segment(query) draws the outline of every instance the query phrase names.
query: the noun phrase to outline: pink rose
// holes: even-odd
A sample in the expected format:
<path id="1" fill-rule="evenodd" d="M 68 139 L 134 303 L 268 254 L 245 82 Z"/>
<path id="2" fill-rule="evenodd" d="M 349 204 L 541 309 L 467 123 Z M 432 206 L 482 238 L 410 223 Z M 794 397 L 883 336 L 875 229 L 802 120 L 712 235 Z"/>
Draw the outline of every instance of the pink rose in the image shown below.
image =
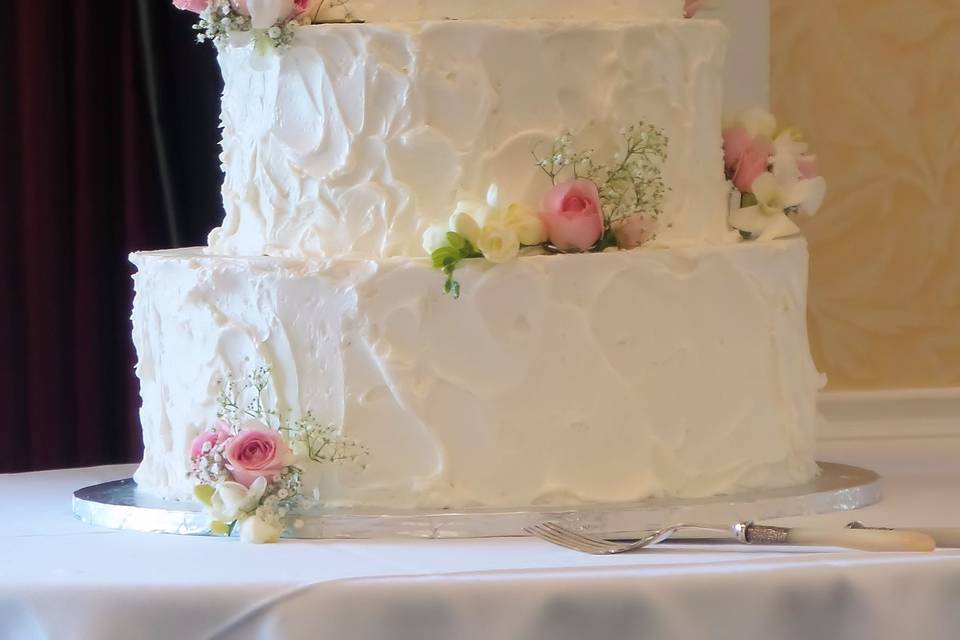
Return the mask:
<path id="1" fill-rule="evenodd" d="M 748 151 L 760 152 L 770 155 L 774 152 L 771 140 L 761 136 L 753 138 L 743 126 L 736 126 L 723 131 L 723 148 L 725 168 L 729 171 L 735 171 L 743 156 Z"/>
<path id="2" fill-rule="evenodd" d="M 797 166 L 802 178 L 807 179 L 817 178 L 820 175 L 816 158 L 816 156 L 807 154 L 802 154 L 797 161 Z"/>
<path id="3" fill-rule="evenodd" d="M 196 437 L 191 445 L 190 454 L 191 459 L 199 458 L 204 453 L 203 448 L 206 443 L 210 443 L 211 448 L 221 444 L 229 438 L 231 433 L 229 424 L 221 420 L 214 424 L 213 431 L 205 430 Z"/>
<path id="4" fill-rule="evenodd" d="M 618 246 L 622 249 L 633 249 L 639 247 L 652 239 L 655 235 L 657 228 L 656 220 L 645 214 L 636 214 L 622 220 L 619 220 L 612 225 Z"/>
<path id="5" fill-rule="evenodd" d="M 729 170 L 734 170 L 739 163 L 742 156 L 745 151 L 752 146 L 753 142 L 752 138 L 744 127 L 738 126 L 723 131 L 723 150 L 725 167 Z"/>
<path id="6" fill-rule="evenodd" d="M 249 16 L 250 14 L 247 4 L 247 0 L 230 0 L 230 3 L 233 9 L 238 13 L 245 16 Z"/>
<path id="7" fill-rule="evenodd" d="M 734 186 L 741 192 L 751 192 L 754 180 L 762 174 L 767 171 L 769 164 L 769 153 L 765 150 L 752 147 L 745 151 L 742 155 L 733 177 Z"/>
<path id="8" fill-rule="evenodd" d="M 544 196 L 541 206 L 540 217 L 546 227 L 550 243 L 559 249 L 565 251 L 586 251 L 592 248 L 603 234 L 603 218 L 598 189 L 592 181 L 584 179 L 578 179 L 556 185 Z"/>
<path id="9" fill-rule="evenodd" d="M 699 9 L 702 3 L 702 0 L 685 0 L 684 5 L 684 18 L 690 18 L 694 17 L 696 13 Z"/>
<path id="10" fill-rule="evenodd" d="M 188 10 L 199 14 L 207 8 L 210 0 L 172 0 L 175 7 L 181 10 Z"/>
<path id="11" fill-rule="evenodd" d="M 294 0 L 294 13 L 298 14 L 306 11 L 310 4 L 311 0 Z"/>
<path id="12" fill-rule="evenodd" d="M 235 481 L 247 487 L 251 485 L 256 478 L 263 476 L 269 481 L 281 474 L 285 466 L 285 459 L 290 452 L 280 433 L 259 422 L 248 422 L 241 426 L 240 433 L 226 442 L 225 454 L 229 469 Z"/>

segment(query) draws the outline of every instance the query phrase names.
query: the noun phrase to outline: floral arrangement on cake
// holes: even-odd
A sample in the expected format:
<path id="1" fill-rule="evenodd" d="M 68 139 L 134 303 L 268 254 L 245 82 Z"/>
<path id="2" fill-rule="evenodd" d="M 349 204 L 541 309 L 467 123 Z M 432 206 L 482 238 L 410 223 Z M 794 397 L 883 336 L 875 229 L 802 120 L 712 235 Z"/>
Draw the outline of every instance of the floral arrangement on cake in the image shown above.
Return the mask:
<path id="1" fill-rule="evenodd" d="M 723 131 L 723 149 L 726 176 L 731 186 L 729 224 L 745 239 L 769 240 L 796 234 L 800 230 L 791 218 L 795 214 L 815 215 L 820 208 L 826 195 L 826 181 L 819 174 L 816 157 L 810 153 L 801 131 L 795 127 L 778 128 L 776 117 L 761 108 L 746 110 Z"/>
<path id="2" fill-rule="evenodd" d="M 291 45 L 297 26 L 318 22 L 341 21 L 354 21 L 347 7 L 348 0 L 172 0 L 177 8 L 199 13 L 199 22 L 193 27 L 198 31 L 197 40 L 202 43 L 209 40 L 219 46 L 225 44 L 238 34 L 251 34 L 259 51 L 272 47 L 282 48 Z M 326 13 L 338 7 L 344 16 L 337 20 L 331 19 Z"/>
<path id="3" fill-rule="evenodd" d="M 669 140 L 661 128 L 641 122 L 621 130 L 622 148 L 608 164 L 598 161 L 594 149 L 577 150 L 572 133 L 565 133 L 554 141 L 549 154 L 541 157 L 534 148 L 532 153 L 537 166 L 550 178 L 552 186 L 543 196 L 538 210 L 518 202 L 504 203 L 496 184 L 490 187 L 484 202 L 466 200 L 458 203 L 447 224 L 430 226 L 423 235 L 423 246 L 436 268 L 446 275 L 443 291 L 457 299 L 462 289 L 454 276 L 457 266 L 465 259 L 483 258 L 492 263 L 508 263 L 522 254 L 598 252 L 613 248 L 630 249 L 639 247 L 655 237 L 667 188 L 662 177 L 662 167 L 667 158 Z"/>
<path id="4" fill-rule="evenodd" d="M 310 412 L 298 418 L 283 417 L 265 405 L 267 391 L 271 384 L 271 371 L 260 366 L 241 381 L 230 379 L 221 385 L 217 422 L 195 438 L 190 448 L 191 474 L 195 481 L 194 495 L 209 515 L 211 532 L 229 536 L 238 527 L 242 541 L 258 543 L 275 542 L 286 530 L 303 526 L 296 513 L 312 506 L 319 496 L 304 496 L 303 485 L 304 466 L 309 463 L 326 464 L 358 461 L 367 451 L 357 442 L 340 437 L 332 426 L 320 424 Z"/>

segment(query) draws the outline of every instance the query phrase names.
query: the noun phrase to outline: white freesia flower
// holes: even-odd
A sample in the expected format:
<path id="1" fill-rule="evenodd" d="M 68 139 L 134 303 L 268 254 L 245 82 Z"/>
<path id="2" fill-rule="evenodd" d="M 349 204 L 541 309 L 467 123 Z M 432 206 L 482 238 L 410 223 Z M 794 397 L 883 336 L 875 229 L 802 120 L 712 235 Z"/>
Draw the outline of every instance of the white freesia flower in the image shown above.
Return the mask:
<path id="1" fill-rule="evenodd" d="M 751 137 L 755 137 L 760 136 L 772 139 L 776 131 L 776 119 L 771 113 L 760 107 L 753 107 L 743 112 L 737 119 L 737 123 L 745 128 Z"/>
<path id="2" fill-rule="evenodd" d="M 486 259 L 494 263 L 503 263 L 511 261 L 519 255 L 520 241 L 516 233 L 509 227 L 499 220 L 491 220 L 483 227 L 476 247 L 481 251 Z"/>
<path id="3" fill-rule="evenodd" d="M 480 236 L 482 221 L 486 216 L 486 207 L 482 204 L 466 201 L 460 201 L 449 221 L 449 230 L 454 231 L 465 238 L 476 246 Z"/>
<path id="4" fill-rule="evenodd" d="M 247 7 L 250 14 L 251 24 L 254 29 L 266 30 L 273 26 L 290 15 L 293 10 L 294 4 L 294 0 L 247 0 Z"/>
<path id="5" fill-rule="evenodd" d="M 449 231 L 447 227 L 443 225 L 431 225 L 424 233 L 422 237 L 422 246 L 427 255 L 432 255 L 436 250 L 449 245 L 447 234 Z"/>
<path id="6" fill-rule="evenodd" d="M 261 475 L 248 488 L 239 483 L 228 481 L 222 482 L 217 484 L 208 510 L 213 518 L 223 522 L 232 522 L 245 513 L 255 510 L 264 494 L 267 487 L 267 480 Z"/>
<path id="7" fill-rule="evenodd" d="M 782 185 L 789 185 L 800 179 L 801 175 L 798 163 L 800 157 L 807 152 L 808 146 L 799 136 L 798 132 L 794 129 L 787 129 L 777 136 L 773 144 L 772 173 Z"/>
<path id="8" fill-rule="evenodd" d="M 546 227 L 535 211 L 526 205 L 515 203 L 506 208 L 503 218 L 503 223 L 515 232 L 521 245 L 530 246 L 541 244 L 547 240 L 548 236 Z"/>
<path id="9" fill-rule="evenodd" d="M 799 212 L 811 216 L 816 214 L 821 207 L 826 195 L 827 187 L 825 179 L 820 175 L 814 178 L 797 180 L 786 188 L 785 200 L 788 207 L 797 207 Z"/>
<path id="10" fill-rule="evenodd" d="M 772 173 L 763 173 L 753 183 L 751 189 L 757 201 L 756 205 L 735 210 L 730 215 L 730 225 L 735 228 L 752 234 L 761 240 L 769 240 L 793 235 L 799 232 L 799 228 L 789 218 L 785 212 L 787 205 L 787 194 Z"/>
<path id="11" fill-rule="evenodd" d="M 263 519 L 256 513 L 245 518 L 240 524 L 240 537 L 242 542 L 260 544 L 278 542 L 284 530 L 279 526 Z"/>

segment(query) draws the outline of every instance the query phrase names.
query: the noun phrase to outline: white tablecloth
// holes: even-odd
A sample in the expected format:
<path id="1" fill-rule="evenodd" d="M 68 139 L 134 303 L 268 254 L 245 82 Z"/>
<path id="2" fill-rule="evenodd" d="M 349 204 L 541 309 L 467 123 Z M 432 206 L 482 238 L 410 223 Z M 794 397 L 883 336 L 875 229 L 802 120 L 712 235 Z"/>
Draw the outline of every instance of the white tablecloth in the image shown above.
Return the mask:
<path id="1" fill-rule="evenodd" d="M 413 638 L 697 638 L 960 638 L 960 550 L 939 550 L 933 554 L 870 553 L 816 549 L 781 550 L 737 546 L 673 545 L 613 558 L 582 555 L 528 539 L 327 541 L 285 541 L 276 545 L 255 546 L 224 539 L 118 532 L 89 527 L 71 518 L 70 493 L 79 487 L 129 475 L 132 467 L 101 468 L 0 476 L 0 638 L 337 638 Z M 884 502 L 864 510 L 780 521 L 787 524 L 814 523 L 842 524 L 855 517 L 876 525 L 960 526 L 960 438 L 897 438 L 823 444 L 820 459 L 872 467 L 885 475 Z"/>

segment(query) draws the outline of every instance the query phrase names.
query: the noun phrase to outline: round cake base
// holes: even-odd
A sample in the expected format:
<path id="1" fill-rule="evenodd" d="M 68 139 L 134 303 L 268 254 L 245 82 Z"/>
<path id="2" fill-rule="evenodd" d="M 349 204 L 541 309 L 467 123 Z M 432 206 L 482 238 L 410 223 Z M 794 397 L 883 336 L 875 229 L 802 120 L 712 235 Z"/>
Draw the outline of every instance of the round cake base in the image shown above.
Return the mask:
<path id="1" fill-rule="evenodd" d="M 350 539 L 402 537 L 433 538 L 468 538 L 522 536 L 524 527 L 549 520 L 580 529 L 609 533 L 627 533 L 651 529 L 677 522 L 723 524 L 857 509 L 878 502 L 881 496 L 879 475 L 871 470 L 833 463 L 819 463 L 822 473 L 810 483 L 789 488 L 699 499 L 659 499 L 635 503 L 579 505 L 563 507 L 485 508 L 438 510 L 372 510 L 333 508 L 320 508 L 298 515 L 304 525 L 287 533 L 285 537 L 307 539 L 341 538 Z M 209 518 L 196 503 L 164 501 L 137 490 L 137 485 L 131 478 L 85 487 L 73 493 L 73 512 L 82 522 L 113 529 L 185 535 L 212 535 L 208 528 Z"/>

